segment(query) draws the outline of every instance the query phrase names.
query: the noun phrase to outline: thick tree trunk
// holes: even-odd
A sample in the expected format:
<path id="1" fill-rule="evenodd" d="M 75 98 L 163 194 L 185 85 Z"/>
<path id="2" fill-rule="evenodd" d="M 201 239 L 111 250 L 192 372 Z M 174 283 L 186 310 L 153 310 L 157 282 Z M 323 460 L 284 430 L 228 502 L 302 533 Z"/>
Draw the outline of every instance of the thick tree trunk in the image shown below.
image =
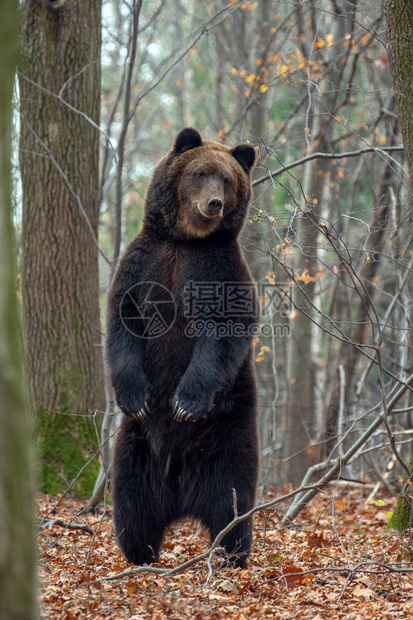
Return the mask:
<path id="1" fill-rule="evenodd" d="M 44 465 L 43 490 L 55 493 L 78 472 L 96 438 L 92 422 L 75 414 L 87 414 L 88 410 L 104 410 L 104 388 L 99 307 L 97 232 L 99 207 L 98 176 L 99 132 L 84 116 L 99 124 L 100 82 L 101 1 L 27 0 L 23 8 L 21 73 L 20 78 L 21 112 L 20 164 L 23 190 L 22 283 L 25 359 L 30 401 L 37 414 L 38 428 Z M 89 469 L 77 491 L 85 494 L 92 485 L 96 473 Z M 50 93 L 60 94 L 76 112 Z M 67 417 L 58 412 L 74 414 Z"/>
<path id="2" fill-rule="evenodd" d="M 410 188 L 413 189 L 413 74 L 412 70 L 413 64 L 413 3 L 409 0 L 387 0 L 386 5 L 387 29 L 388 48 L 390 64 L 393 80 L 399 119 L 405 150 L 407 166 L 410 177 Z M 411 480 L 408 485 L 406 484 L 400 496 L 393 515 L 389 523 L 389 527 L 401 531 L 411 528 L 413 513 L 413 504 L 411 498 Z M 411 198 L 410 201 L 410 222 L 412 217 Z M 411 469 L 413 473 L 413 460 Z"/>
<path id="3" fill-rule="evenodd" d="M 0 304 L 0 528 L 0 620 L 35 620 L 37 616 L 35 535 L 34 528 L 34 487 L 30 421 L 23 393 L 18 318 L 15 285 L 13 234 L 11 218 L 11 131 L 12 119 L 11 104 L 17 56 L 18 30 L 18 4 L 13 0 L 6 0 L 0 24 L 0 53 L 2 60 L 2 78 L 0 82 Z"/>

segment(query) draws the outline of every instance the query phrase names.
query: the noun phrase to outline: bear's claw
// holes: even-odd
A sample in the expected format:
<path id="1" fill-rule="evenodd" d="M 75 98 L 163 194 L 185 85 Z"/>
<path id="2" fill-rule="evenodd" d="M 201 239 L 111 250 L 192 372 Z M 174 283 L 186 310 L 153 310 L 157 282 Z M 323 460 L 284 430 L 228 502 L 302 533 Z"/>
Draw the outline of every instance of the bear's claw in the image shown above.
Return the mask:
<path id="1" fill-rule="evenodd" d="M 188 413 L 186 410 L 179 406 L 178 402 L 177 401 L 173 410 L 173 416 L 174 420 L 180 422 L 184 421 L 188 421 L 192 417 L 193 413 Z"/>
<path id="2" fill-rule="evenodd" d="M 147 412 L 151 413 L 150 412 L 149 408 L 146 402 L 145 400 L 145 405 L 137 412 L 132 414 L 135 420 L 140 421 L 138 422 L 145 423 L 148 419 L 148 417 Z"/>

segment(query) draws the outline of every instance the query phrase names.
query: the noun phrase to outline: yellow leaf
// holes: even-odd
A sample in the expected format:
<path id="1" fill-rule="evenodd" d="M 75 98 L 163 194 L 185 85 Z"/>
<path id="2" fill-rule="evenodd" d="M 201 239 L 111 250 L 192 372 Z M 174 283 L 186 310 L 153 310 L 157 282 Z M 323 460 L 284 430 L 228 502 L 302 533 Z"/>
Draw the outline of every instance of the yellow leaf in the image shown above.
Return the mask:
<path id="1" fill-rule="evenodd" d="M 298 275 L 297 280 L 302 281 L 306 284 L 310 282 L 314 282 L 316 281 L 315 278 L 309 275 L 308 269 L 304 269 L 303 273 L 299 276 Z"/>
<path id="2" fill-rule="evenodd" d="M 287 65 L 283 64 L 278 70 L 278 72 L 281 77 L 285 77 L 285 76 L 288 72 L 289 71 L 289 67 Z"/>
<path id="3" fill-rule="evenodd" d="M 367 45 L 369 42 L 372 36 L 370 33 L 367 33 L 360 37 L 359 41 L 360 45 Z"/>
<path id="4" fill-rule="evenodd" d="M 260 91 L 261 93 L 265 93 L 268 89 L 268 86 L 264 85 L 261 85 L 260 87 Z"/>
<path id="5" fill-rule="evenodd" d="M 331 47 L 333 45 L 334 39 L 334 35 L 332 34 L 326 34 L 325 39 L 328 47 Z"/>
<path id="6" fill-rule="evenodd" d="M 237 69 L 233 68 L 231 68 L 231 72 L 233 75 L 237 75 L 238 73 Z"/>

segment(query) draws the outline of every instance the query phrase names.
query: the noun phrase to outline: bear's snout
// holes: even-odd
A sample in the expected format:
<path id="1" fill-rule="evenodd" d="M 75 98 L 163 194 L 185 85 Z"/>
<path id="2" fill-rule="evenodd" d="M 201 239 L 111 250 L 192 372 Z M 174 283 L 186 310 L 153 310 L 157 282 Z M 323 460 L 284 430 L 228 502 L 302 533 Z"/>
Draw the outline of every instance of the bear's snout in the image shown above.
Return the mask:
<path id="1" fill-rule="evenodd" d="M 223 211 L 223 201 L 220 197 L 216 196 L 213 196 L 209 199 L 208 204 L 208 214 L 212 216 L 221 216 Z"/>

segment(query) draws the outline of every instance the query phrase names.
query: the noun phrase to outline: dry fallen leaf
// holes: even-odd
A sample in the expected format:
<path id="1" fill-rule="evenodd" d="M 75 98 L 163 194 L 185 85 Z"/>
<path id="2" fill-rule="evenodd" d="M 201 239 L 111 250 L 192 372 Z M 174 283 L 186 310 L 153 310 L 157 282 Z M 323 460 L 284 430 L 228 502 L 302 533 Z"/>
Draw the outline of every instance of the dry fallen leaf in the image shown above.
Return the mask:
<path id="1" fill-rule="evenodd" d="M 239 591 L 237 587 L 232 581 L 228 580 L 219 580 L 221 581 L 216 581 L 212 586 L 213 589 L 228 593 L 233 593 L 238 594 Z"/>
<path id="2" fill-rule="evenodd" d="M 41 615 L 48 620 L 246 620 L 285 620 L 292 618 L 307 620 L 333 620 L 381 618 L 385 620 L 413 615 L 411 574 L 398 574 L 392 591 L 387 570 L 377 574 L 366 573 L 372 569 L 369 563 L 357 571 L 356 582 L 346 583 L 348 560 L 352 568 L 365 561 L 400 566 L 411 560 L 408 540 L 401 542 L 400 535 L 385 531 L 383 523 L 376 520 L 380 506 L 367 505 L 359 512 L 361 490 L 345 487 L 327 490 L 315 498 L 300 515 L 301 529 L 276 530 L 286 507 L 257 514 L 254 521 L 254 545 L 247 569 L 220 568 L 220 562 L 214 558 L 211 562 L 212 575 L 204 560 L 173 576 L 144 572 L 129 576 L 121 581 L 98 581 L 134 567 L 126 562 L 117 548 L 111 518 L 111 505 L 107 507 L 92 547 L 90 534 L 80 530 L 64 534 L 57 525 L 47 534 L 43 532 L 39 537 L 41 552 Z M 157 569 L 174 568 L 208 549 L 209 542 L 206 532 L 189 520 L 168 528 Z M 67 522 L 79 520 L 77 516 L 82 504 L 68 500 L 55 511 L 54 516 Z M 39 495 L 39 512 L 42 517 L 53 508 L 52 499 Z M 95 529 L 100 520 L 100 515 L 82 515 L 82 521 Z M 376 497 L 388 507 L 394 505 L 394 499 L 379 492 Z M 280 491 L 274 488 L 266 494 L 269 499 L 279 497 Z M 342 592 L 342 598 L 337 608 L 336 602 Z M 90 551 L 90 556 L 85 570 L 85 560 Z"/>
<path id="3" fill-rule="evenodd" d="M 359 584 L 357 584 L 351 593 L 355 596 L 366 600 L 373 599 L 375 598 L 375 593 L 369 588 L 363 585 Z"/>

